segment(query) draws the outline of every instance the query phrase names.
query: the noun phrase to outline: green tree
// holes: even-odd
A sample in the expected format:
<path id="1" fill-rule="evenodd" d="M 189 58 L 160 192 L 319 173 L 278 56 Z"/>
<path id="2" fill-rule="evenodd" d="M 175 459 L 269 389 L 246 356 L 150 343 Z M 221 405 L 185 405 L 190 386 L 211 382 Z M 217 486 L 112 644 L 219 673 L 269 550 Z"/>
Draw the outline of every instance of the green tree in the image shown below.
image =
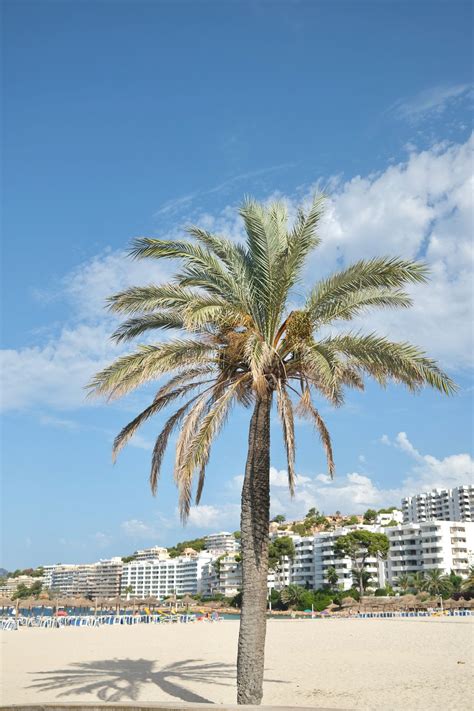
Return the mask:
<path id="1" fill-rule="evenodd" d="M 365 584 L 364 577 L 367 558 L 372 557 L 381 558 L 385 558 L 389 549 L 389 541 L 385 534 L 378 533 L 374 533 L 364 530 L 354 530 L 347 534 L 337 538 L 334 546 L 335 554 L 341 557 L 348 556 L 351 560 L 354 574 L 358 581 L 360 595 L 363 595 Z"/>
<path id="2" fill-rule="evenodd" d="M 264 205 L 248 200 L 240 210 L 247 236 L 243 245 L 192 226 L 188 230 L 190 240 L 136 239 L 130 255 L 137 259 L 173 259 L 179 263 L 179 271 L 171 282 L 131 288 L 110 298 L 110 309 L 129 316 L 113 336 L 120 343 L 159 329 L 177 329 L 181 335 L 138 347 L 134 353 L 122 356 L 97 374 L 89 387 L 96 395 L 118 398 L 149 382 L 166 378 L 149 406 L 121 430 L 114 442 L 114 457 L 145 421 L 182 397 L 186 399 L 168 419 L 156 441 L 152 456 L 150 483 L 155 494 L 164 453 L 174 429 L 179 429 L 176 451 L 175 470 L 181 516 L 185 521 L 190 511 L 196 479 L 196 504 L 200 501 L 212 443 L 225 422 L 234 403 L 253 408 L 248 439 L 248 456 L 242 490 L 241 522 L 244 586 L 237 661 L 238 703 L 261 703 L 266 622 L 270 488 L 270 421 L 272 402 L 276 400 L 287 453 L 289 489 L 295 489 L 295 413 L 312 421 L 325 448 L 330 476 L 335 472 L 330 434 L 311 397 L 313 391 L 336 406 L 342 404 L 345 387 L 362 389 L 364 373 L 383 385 L 392 379 L 414 391 L 426 385 L 450 394 L 455 384 L 424 353 L 408 343 L 396 343 L 372 333 L 366 335 L 353 331 L 328 335 L 327 327 L 338 321 L 352 319 L 371 307 L 408 307 L 411 301 L 403 286 L 427 280 L 427 268 L 419 263 L 384 256 L 360 261 L 319 282 L 296 309 L 294 291 L 308 257 L 320 241 L 317 230 L 324 203 L 317 198 L 307 212 L 299 211 L 293 226 L 288 227 L 286 206 L 280 202 Z"/>
<path id="3" fill-rule="evenodd" d="M 364 514 L 363 519 L 365 524 L 370 524 L 374 522 L 376 518 L 377 514 L 377 512 L 373 509 L 368 508 Z"/>
<path id="4" fill-rule="evenodd" d="M 294 584 L 290 584 L 290 585 L 282 589 L 280 593 L 280 597 L 282 602 L 288 607 L 298 607 L 302 602 L 304 596 L 307 591 L 304 588 Z"/>
<path id="5" fill-rule="evenodd" d="M 271 520 L 276 523 L 281 523 L 285 522 L 286 518 L 283 514 L 278 514 Z"/>
<path id="6" fill-rule="evenodd" d="M 430 595 L 435 596 L 439 595 L 446 596 L 450 594 L 452 590 L 452 586 L 449 577 L 444 574 L 442 570 L 437 569 L 426 571 L 425 580 L 425 589 Z"/>
<path id="7" fill-rule="evenodd" d="M 400 574 L 396 580 L 396 586 L 404 593 L 408 592 L 412 584 L 412 580 L 410 576 L 407 574 L 402 573 L 404 574 Z"/>
<path id="8" fill-rule="evenodd" d="M 462 589 L 463 579 L 462 577 L 458 575 L 452 570 L 451 570 L 448 578 L 451 585 L 451 591 L 454 593 L 460 593 Z"/>
<path id="9" fill-rule="evenodd" d="M 335 567 L 333 566 L 329 566 L 326 572 L 326 578 L 330 587 L 333 589 L 337 587 L 339 579 L 339 577 Z"/>
<path id="10" fill-rule="evenodd" d="M 280 565 L 284 557 L 287 557 L 291 559 L 294 557 L 295 551 L 294 543 L 291 537 L 287 536 L 282 536 L 271 541 L 269 545 L 269 568 L 276 570 Z"/>
<path id="11" fill-rule="evenodd" d="M 351 516 L 347 518 L 344 522 L 347 525 L 357 525 L 359 522 L 358 516 L 352 515 Z"/>
<path id="12" fill-rule="evenodd" d="M 420 592 L 425 591 L 426 581 L 425 576 L 423 572 L 417 572 L 412 575 L 409 579 L 410 583 L 409 587 L 413 588 L 414 592 Z"/>
<path id="13" fill-rule="evenodd" d="M 469 592 L 469 594 L 472 590 L 474 593 L 474 566 L 470 566 L 469 572 L 468 575 L 463 581 L 461 585 L 461 591 L 464 592 Z"/>

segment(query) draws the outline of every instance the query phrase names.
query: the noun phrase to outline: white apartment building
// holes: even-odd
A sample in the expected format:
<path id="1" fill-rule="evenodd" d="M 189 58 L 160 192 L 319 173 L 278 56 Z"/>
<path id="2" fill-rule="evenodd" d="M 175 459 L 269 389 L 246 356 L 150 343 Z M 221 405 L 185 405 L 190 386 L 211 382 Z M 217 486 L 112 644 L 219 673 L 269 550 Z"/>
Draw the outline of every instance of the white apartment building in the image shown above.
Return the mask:
<path id="1" fill-rule="evenodd" d="M 386 526 L 394 521 L 398 524 L 404 523 L 404 515 L 402 511 L 398 509 L 394 509 L 394 510 L 388 513 L 377 513 L 375 521 L 376 524 L 382 526 Z"/>
<path id="2" fill-rule="evenodd" d="M 130 597 L 145 597 L 152 596 L 161 599 L 174 594 L 179 595 L 201 593 L 203 586 L 203 569 L 213 560 L 211 555 L 204 552 L 196 556 L 179 556 L 172 558 L 166 558 L 150 560 L 135 560 L 123 565 L 121 584 L 121 593 L 125 595 L 131 588 Z"/>
<path id="3" fill-rule="evenodd" d="M 474 485 L 464 485 L 450 489 L 437 489 L 402 499 L 403 522 L 421 522 L 433 520 L 450 521 L 474 521 Z"/>
<path id="4" fill-rule="evenodd" d="M 358 529 L 385 533 L 388 529 L 381 529 L 378 525 L 370 526 L 356 525 L 349 527 L 342 527 L 334 531 L 322 532 L 315 535 L 313 541 L 313 560 L 314 570 L 312 587 L 319 589 L 328 583 L 327 576 L 329 567 L 334 567 L 338 575 L 338 587 L 342 590 L 349 590 L 355 583 L 352 571 L 353 566 L 350 558 L 335 556 L 334 545 L 339 537 Z M 384 587 L 386 578 L 386 564 L 384 560 L 374 557 L 367 557 L 365 566 L 365 570 L 371 577 L 369 584 L 371 588 L 377 588 Z"/>
<path id="5" fill-rule="evenodd" d="M 205 549 L 219 555 L 228 552 L 238 551 L 240 547 L 238 542 L 232 533 L 226 532 L 217 533 L 211 534 L 205 537 Z"/>
<path id="6" fill-rule="evenodd" d="M 390 541 L 390 549 L 387 564 L 388 580 L 393 586 L 401 574 L 411 574 L 437 569 L 448 575 L 452 569 L 457 575 L 467 576 L 474 552 L 474 523 L 470 522 L 448 521 L 436 521 L 432 520 L 418 523 L 409 523 L 384 530 Z"/>
<path id="7" fill-rule="evenodd" d="M 168 550 L 166 548 L 158 546 L 154 546 L 149 548 L 135 551 L 134 556 L 136 561 L 147 560 L 164 559 L 169 558 Z"/>
<path id="8" fill-rule="evenodd" d="M 211 596 L 217 594 L 221 594 L 227 597 L 232 597 L 240 591 L 242 583 L 242 574 L 241 563 L 238 557 L 238 552 L 228 552 L 209 562 L 203 571 L 202 592 L 203 596 Z"/>
<path id="9" fill-rule="evenodd" d="M 11 577 L 7 578 L 4 584 L 0 588 L 0 595 L 4 595 L 8 597 L 15 593 L 19 585 L 24 585 L 27 587 L 31 587 L 35 583 L 39 581 L 43 582 L 43 577 L 37 577 L 26 575 L 20 575 L 16 577 Z"/>
<path id="10" fill-rule="evenodd" d="M 111 559 L 103 560 L 90 564 L 61 564 L 44 566 L 44 579 L 43 586 L 53 590 L 65 596 L 85 596 L 109 598 L 119 595 L 123 563 L 120 557 L 115 557 Z"/>
<path id="11" fill-rule="evenodd" d="M 303 587 L 307 587 L 313 589 L 315 586 L 315 561 L 314 557 L 315 551 L 315 536 L 303 537 L 294 538 L 295 554 L 290 566 L 290 573 L 289 577 L 291 583 Z"/>

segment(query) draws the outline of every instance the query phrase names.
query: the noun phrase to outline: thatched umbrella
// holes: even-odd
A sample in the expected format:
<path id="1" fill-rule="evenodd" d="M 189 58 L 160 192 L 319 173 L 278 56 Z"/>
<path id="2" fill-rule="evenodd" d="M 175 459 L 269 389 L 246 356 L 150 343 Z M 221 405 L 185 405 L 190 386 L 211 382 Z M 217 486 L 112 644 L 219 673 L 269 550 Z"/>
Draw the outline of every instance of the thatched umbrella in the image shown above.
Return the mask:
<path id="1" fill-rule="evenodd" d="M 6 598 L 0 598 L 0 607 L 2 608 L 15 607 L 15 602 L 10 599 L 5 597 Z"/>
<path id="2" fill-rule="evenodd" d="M 341 607 L 345 608 L 352 607 L 358 604 L 356 600 L 352 597 L 351 596 L 347 596 L 342 599 Z"/>
<path id="3" fill-rule="evenodd" d="M 69 607 L 75 609 L 89 609 L 95 605 L 90 599 L 78 597 L 76 598 L 70 598 L 64 606 Z"/>
<path id="4" fill-rule="evenodd" d="M 189 595 L 185 595 L 179 602 L 181 602 L 187 609 L 191 606 L 195 606 L 196 605 L 196 601 L 190 596 Z"/>
<path id="5" fill-rule="evenodd" d="M 176 601 L 174 597 L 168 597 L 163 601 L 163 605 L 165 606 L 169 606 L 170 607 L 175 605 Z"/>
<path id="6" fill-rule="evenodd" d="M 419 605 L 419 601 L 415 595 L 411 594 L 407 594 L 399 598 L 402 605 L 407 609 L 411 607 L 411 608 L 415 608 Z"/>
<path id="7" fill-rule="evenodd" d="M 36 598 L 30 597 L 31 598 L 18 599 L 15 601 L 19 609 L 30 609 L 33 607 L 38 605 L 38 601 Z"/>

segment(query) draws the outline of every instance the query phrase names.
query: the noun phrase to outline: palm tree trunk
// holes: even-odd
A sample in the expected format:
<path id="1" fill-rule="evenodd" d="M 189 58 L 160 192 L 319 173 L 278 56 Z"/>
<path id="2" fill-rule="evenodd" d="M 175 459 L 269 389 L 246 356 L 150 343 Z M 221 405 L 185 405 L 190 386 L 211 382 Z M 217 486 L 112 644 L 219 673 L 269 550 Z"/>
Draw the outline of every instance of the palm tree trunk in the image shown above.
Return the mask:
<path id="1" fill-rule="evenodd" d="M 238 647 L 237 670 L 237 700 L 239 704 L 258 704 L 262 701 L 266 623 L 268 556 L 268 538 L 270 503 L 270 484 L 269 480 L 270 460 L 270 425 L 271 393 L 257 397 L 249 429 L 249 447 L 241 500 L 242 596 L 242 605 Z"/>

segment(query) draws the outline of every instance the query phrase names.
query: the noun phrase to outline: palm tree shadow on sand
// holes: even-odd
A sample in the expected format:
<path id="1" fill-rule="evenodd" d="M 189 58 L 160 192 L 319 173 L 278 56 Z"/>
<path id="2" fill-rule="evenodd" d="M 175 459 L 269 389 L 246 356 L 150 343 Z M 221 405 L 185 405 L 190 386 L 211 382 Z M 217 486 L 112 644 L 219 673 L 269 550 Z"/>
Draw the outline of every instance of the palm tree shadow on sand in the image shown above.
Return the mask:
<path id="1" fill-rule="evenodd" d="M 113 659 L 111 660 L 72 663 L 67 669 L 36 672 L 34 682 L 28 687 L 40 692 L 57 691 L 56 698 L 82 694 L 95 694 L 100 701 L 115 702 L 126 700 L 138 701 L 143 686 L 154 684 L 162 691 L 172 697 L 186 702 L 203 703 L 215 703 L 185 687 L 185 683 L 204 682 L 221 686 L 230 686 L 235 684 L 236 673 L 235 664 L 206 663 L 196 658 L 171 663 L 157 669 L 157 662 L 144 659 Z M 276 683 L 286 683 L 279 680 L 268 680 Z"/>

